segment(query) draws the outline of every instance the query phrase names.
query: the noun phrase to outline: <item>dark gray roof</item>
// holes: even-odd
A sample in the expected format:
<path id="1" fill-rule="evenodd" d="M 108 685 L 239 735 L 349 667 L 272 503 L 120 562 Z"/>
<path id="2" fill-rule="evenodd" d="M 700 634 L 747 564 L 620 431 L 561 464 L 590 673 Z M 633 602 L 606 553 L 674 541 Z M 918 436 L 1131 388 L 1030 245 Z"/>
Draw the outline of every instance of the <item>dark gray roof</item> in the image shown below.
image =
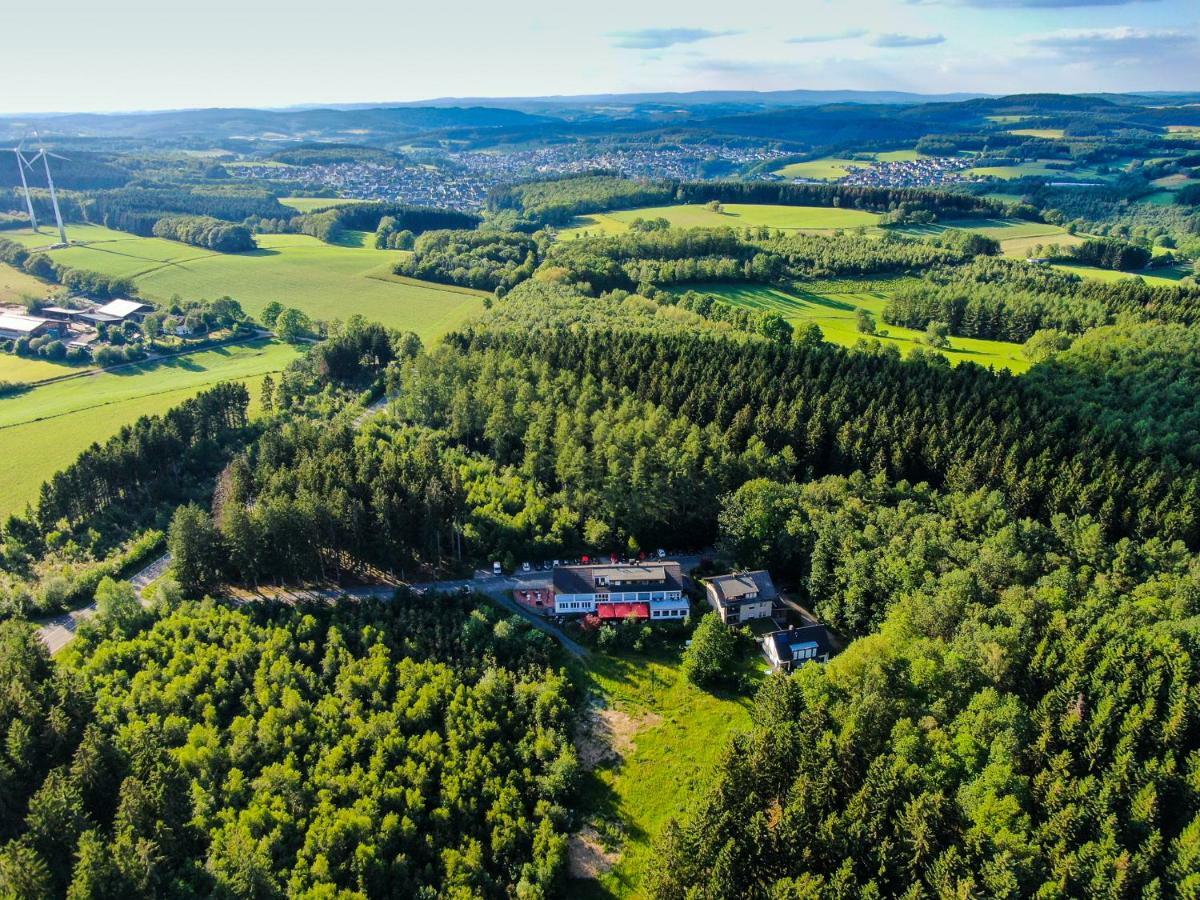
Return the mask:
<path id="1" fill-rule="evenodd" d="M 811 642 L 816 643 L 819 654 L 834 655 L 835 651 L 830 633 L 825 625 L 818 624 L 774 632 L 767 635 L 764 640 L 770 641 L 774 644 L 777 658 L 786 661 L 793 659 L 792 645 Z"/>
<path id="2" fill-rule="evenodd" d="M 778 593 L 768 572 L 764 570 L 738 573 L 713 577 L 706 580 L 706 584 L 710 586 L 718 601 L 723 605 L 739 602 L 746 593 L 757 592 L 759 598 L 773 600 L 778 597 Z"/>
<path id="3" fill-rule="evenodd" d="M 623 565 L 615 564 L 560 566 L 553 569 L 553 588 L 556 593 L 573 594 L 591 594 L 598 590 L 633 591 L 651 591 L 656 590 L 683 591 L 682 571 L 679 563 L 671 561 L 655 561 L 642 564 Z M 617 580 L 625 583 L 604 587 L 597 587 L 594 580 L 597 575 L 606 576 L 610 582 Z"/>

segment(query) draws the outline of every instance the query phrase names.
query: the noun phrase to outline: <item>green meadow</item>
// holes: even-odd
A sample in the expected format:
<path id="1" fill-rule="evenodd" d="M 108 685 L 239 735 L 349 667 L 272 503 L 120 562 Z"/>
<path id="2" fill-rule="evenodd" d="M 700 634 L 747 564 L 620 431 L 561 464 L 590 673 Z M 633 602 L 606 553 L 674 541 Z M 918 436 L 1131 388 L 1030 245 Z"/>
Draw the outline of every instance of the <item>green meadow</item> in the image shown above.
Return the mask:
<path id="1" fill-rule="evenodd" d="M 673 227 L 753 227 L 766 226 L 774 229 L 804 231 L 818 231 L 874 225 L 880 219 L 877 214 L 864 211 L 834 208 L 756 204 L 725 204 L 719 213 L 697 203 L 624 210 L 577 217 L 571 226 L 560 231 L 560 238 L 571 239 L 586 232 L 592 235 L 623 233 L 634 219 L 666 218 Z"/>
<path id="2" fill-rule="evenodd" d="M 483 293 L 418 281 L 393 281 L 390 270 L 405 252 L 374 249 L 363 233 L 349 233 L 340 245 L 327 244 L 306 235 L 270 234 L 257 236 L 259 250 L 229 255 L 157 238 L 144 238 L 95 226 L 73 226 L 68 230 L 73 246 L 50 252 L 54 258 L 70 266 L 133 279 L 142 297 L 163 303 L 175 295 L 191 299 L 233 296 L 253 316 L 273 300 L 298 309 L 319 320 L 346 319 L 354 314 L 417 333 L 427 342 L 451 330 L 480 308 Z M 23 230 L 5 234 L 32 248 L 48 246 L 48 237 Z"/>
<path id="3" fill-rule="evenodd" d="M 1008 133 L 1014 135 L 1056 140 L 1061 139 L 1065 136 L 1065 131 L 1061 128 L 1022 128 L 1020 129 L 1010 129 Z"/>
<path id="4" fill-rule="evenodd" d="M 244 380 L 256 395 L 264 374 L 280 371 L 302 351 L 292 346 L 269 341 L 256 341 L 197 352 L 163 361 L 139 364 L 105 372 L 97 372 L 33 388 L 23 393 L 0 400 L 0 518 L 21 508 L 36 497 L 40 484 L 72 461 L 93 442 L 102 442 L 141 416 L 161 413 L 214 383 L 227 380 Z M 0 373 L 14 357 L 0 356 Z"/>
<path id="5" fill-rule="evenodd" d="M 580 898 L 644 897 L 644 879 L 655 863 L 651 843 L 671 817 L 679 818 L 707 783 L 707 775 L 719 759 L 732 733 L 750 729 L 750 696 L 710 692 L 693 686 L 682 674 L 678 659 L 669 655 L 595 654 L 589 658 L 585 679 L 593 693 L 603 699 L 605 722 L 610 728 L 621 759 L 598 766 L 585 782 L 584 801 L 591 814 L 588 821 L 615 858 L 613 868 L 595 881 L 572 881 L 568 896 Z M 754 681 L 763 666 L 757 656 L 747 662 L 747 676 Z"/>
<path id="6" fill-rule="evenodd" d="M 880 278 L 845 278 L 812 283 L 809 290 L 792 292 L 768 286 L 748 284 L 699 284 L 675 288 L 680 293 L 689 289 L 717 296 L 735 305 L 779 313 L 796 327 L 814 323 L 820 327 L 826 340 L 848 348 L 863 340 L 875 340 L 896 346 L 904 356 L 917 347 L 925 347 L 921 332 L 884 323 L 881 314 L 898 279 Z M 949 348 L 941 351 L 953 364 L 969 361 L 1018 373 L 1030 368 L 1019 344 L 951 336 Z M 877 329 L 889 334 L 869 337 L 857 331 L 857 313 L 863 309 L 875 317 Z"/>
<path id="7" fill-rule="evenodd" d="M 1054 269 L 1075 274 L 1082 278 L 1107 282 L 1114 282 L 1134 278 L 1141 278 L 1148 284 L 1156 286 L 1172 286 L 1192 273 L 1188 270 L 1181 267 L 1143 270 L 1138 272 L 1126 272 L 1099 268 L 1085 265 L 1067 264 L 1055 264 Z"/>
<path id="8" fill-rule="evenodd" d="M 369 202 L 363 199 L 345 198 L 298 197 L 283 197 L 278 200 L 283 205 L 295 209 L 302 213 L 307 213 L 317 210 L 346 205 Z"/>
<path id="9" fill-rule="evenodd" d="M 872 160 L 879 162 L 911 161 L 921 156 L 914 150 L 885 151 L 868 154 L 872 159 L 852 159 L 843 157 L 831 156 L 785 165 L 771 173 L 787 179 L 824 180 L 834 180 L 844 177 L 853 169 L 869 166 Z"/>
<path id="10" fill-rule="evenodd" d="M 65 363 L 48 361 L 42 359 L 21 357 L 11 353 L 0 353 L 0 382 L 9 382 L 21 384 L 31 384 L 73 374 L 86 370 L 89 366 L 73 366 Z"/>
<path id="11" fill-rule="evenodd" d="M 20 303 L 27 297 L 47 297 L 52 291 L 53 287 L 22 271 L 4 263 L 0 263 L 0 303 Z"/>

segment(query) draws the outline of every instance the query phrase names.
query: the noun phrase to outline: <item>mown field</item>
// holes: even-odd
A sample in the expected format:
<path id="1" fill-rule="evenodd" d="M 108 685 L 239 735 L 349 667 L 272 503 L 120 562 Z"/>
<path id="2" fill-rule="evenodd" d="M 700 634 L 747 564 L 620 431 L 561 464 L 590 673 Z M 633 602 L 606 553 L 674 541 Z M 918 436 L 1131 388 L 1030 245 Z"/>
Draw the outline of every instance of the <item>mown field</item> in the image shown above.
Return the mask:
<path id="1" fill-rule="evenodd" d="M 691 285 L 689 289 L 718 296 L 736 305 L 779 313 L 795 326 L 817 323 L 827 341 L 849 347 L 864 339 L 874 339 L 896 346 L 904 356 L 917 347 L 925 348 L 920 331 L 885 324 L 880 317 L 897 279 L 881 278 L 846 278 L 812 283 L 811 290 L 792 293 L 768 286 L 736 283 Z M 940 351 L 954 364 L 968 361 L 1021 373 L 1030 367 L 1018 344 L 951 336 L 949 349 Z M 857 331 L 857 314 L 860 309 L 871 313 L 876 319 L 877 328 L 889 333 L 871 338 Z M 690 286 L 679 286 L 677 292 L 687 291 Z"/>
<path id="2" fill-rule="evenodd" d="M 307 213 L 315 210 L 351 204 L 369 202 L 361 199 L 347 198 L 294 197 L 283 197 L 278 200 L 283 205 L 295 209 L 302 213 Z"/>
<path id="3" fill-rule="evenodd" d="M 40 483 L 70 463 L 93 442 L 101 442 L 143 415 L 160 413 L 220 380 L 244 380 L 256 394 L 264 374 L 281 370 L 301 352 L 292 346 L 274 342 L 258 341 L 207 350 L 168 360 L 142 364 L 55 382 L 0 401 L 0 518 L 19 509 L 36 497 Z"/>
<path id="4" fill-rule="evenodd" d="M 95 226 L 73 226 L 68 233 L 72 241 L 87 242 L 50 252 L 67 265 L 133 279 L 142 297 L 163 303 L 175 295 L 191 299 L 233 296 L 253 316 L 273 300 L 302 310 L 316 319 L 345 319 L 357 313 L 395 327 L 412 330 L 428 342 L 455 327 L 480 308 L 483 294 L 413 280 L 398 282 L 387 277 L 403 252 L 369 248 L 363 235 L 353 234 L 341 245 L 326 244 L 306 235 L 259 235 L 259 250 L 241 254 L 224 254 L 156 238 L 144 238 Z M 19 229 L 5 234 L 31 248 L 47 246 L 47 237 Z"/>
<path id="5" fill-rule="evenodd" d="M 612 853 L 621 845 L 614 866 L 597 881 L 572 881 L 568 896 L 579 898 L 644 897 L 644 878 L 654 863 L 652 841 L 671 817 L 681 817 L 690 803 L 707 782 L 707 773 L 713 768 L 732 733 L 749 729 L 750 691 L 743 696 L 709 692 L 695 687 L 682 675 L 677 659 L 664 656 L 595 654 L 590 658 L 586 678 L 592 691 L 605 701 L 603 719 L 622 758 L 617 763 L 598 766 L 586 785 L 585 800 L 591 811 L 589 822 Z M 764 667 L 758 657 L 746 662 L 750 677 Z"/>
<path id="6" fill-rule="evenodd" d="M 52 291 L 52 286 L 45 283 L 22 271 L 4 263 L 0 263 L 0 304 L 21 303 L 26 297 L 47 297 Z"/>
<path id="7" fill-rule="evenodd" d="M 1032 245 L 1056 243 L 1066 245 L 1081 243 L 1083 239 L 1071 235 L 1063 228 L 1050 224 L 1011 219 L 964 219 L 960 220 L 947 220 L 931 225 L 911 225 L 894 227 L 890 230 L 912 237 L 922 237 L 940 233 L 952 229 L 971 231 L 998 240 L 1005 255 L 1023 257 Z"/>
<path id="8" fill-rule="evenodd" d="M 1152 269 L 1135 272 L 1123 272 L 1084 265 L 1066 264 L 1056 264 L 1053 268 L 1072 273 L 1084 278 L 1108 282 L 1113 282 L 1133 278 L 1141 278 L 1150 285 L 1161 286 L 1170 286 L 1175 284 L 1181 279 L 1191 274 L 1190 269 L 1183 267 Z"/>
<path id="9" fill-rule="evenodd" d="M 1008 133 L 1014 135 L 1056 140 L 1064 138 L 1065 132 L 1063 128 L 1021 128 L 1019 129 L 1009 129 Z"/>
<path id="10" fill-rule="evenodd" d="M 762 204 L 726 204 L 719 213 L 697 203 L 615 211 L 577 217 L 572 226 L 560 230 L 560 238 L 571 239 L 585 234 L 617 234 L 628 230 L 629 223 L 638 218 L 646 219 L 665 218 L 675 227 L 750 227 L 767 226 L 775 229 L 805 231 L 818 231 L 874 225 L 880 219 L 877 214 L 863 211 L 822 207 L 789 206 Z"/>
<path id="11" fill-rule="evenodd" d="M 0 353 L 0 382 L 9 382 L 21 384 L 30 384 L 84 371 L 90 366 L 76 366 L 34 358 L 21 357 L 11 353 Z"/>
<path id="12" fill-rule="evenodd" d="M 842 157 L 830 156 L 802 162 L 789 164 L 774 170 L 773 174 L 789 179 L 834 180 L 844 177 L 853 169 L 869 166 L 872 161 L 864 159 L 853 159 Z M 914 150 L 899 150 L 869 154 L 873 160 L 880 162 L 910 161 L 918 158 L 919 154 Z"/>

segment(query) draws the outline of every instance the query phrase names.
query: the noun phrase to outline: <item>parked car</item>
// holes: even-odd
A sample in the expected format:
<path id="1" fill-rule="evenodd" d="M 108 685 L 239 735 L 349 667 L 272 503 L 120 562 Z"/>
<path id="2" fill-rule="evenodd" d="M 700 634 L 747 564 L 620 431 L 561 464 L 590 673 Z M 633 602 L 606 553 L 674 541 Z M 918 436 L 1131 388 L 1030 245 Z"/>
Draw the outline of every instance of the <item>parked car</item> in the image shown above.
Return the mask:
<path id="1" fill-rule="evenodd" d="M 659 548 L 657 551 L 657 558 L 662 559 L 666 558 L 667 554 L 665 549 Z"/>
<path id="2" fill-rule="evenodd" d="M 500 561 L 494 561 L 492 569 L 493 575 L 498 576 L 502 575 L 503 573 L 502 567 Z"/>
<path id="3" fill-rule="evenodd" d="M 528 562 L 524 562 L 522 565 L 522 570 L 524 573 L 528 573 L 532 571 L 532 565 Z"/>

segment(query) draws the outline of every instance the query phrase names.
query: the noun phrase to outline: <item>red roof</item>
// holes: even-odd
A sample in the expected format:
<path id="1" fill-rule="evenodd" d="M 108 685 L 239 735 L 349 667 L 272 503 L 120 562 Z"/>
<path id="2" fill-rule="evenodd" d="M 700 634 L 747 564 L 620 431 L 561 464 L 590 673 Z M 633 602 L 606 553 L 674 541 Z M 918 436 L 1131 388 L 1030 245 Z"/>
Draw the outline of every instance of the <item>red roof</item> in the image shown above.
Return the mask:
<path id="1" fill-rule="evenodd" d="M 628 603 L 616 602 L 614 603 L 597 603 L 597 614 L 601 620 L 625 619 L 632 615 L 640 619 L 650 619 L 650 609 L 648 603 Z"/>

